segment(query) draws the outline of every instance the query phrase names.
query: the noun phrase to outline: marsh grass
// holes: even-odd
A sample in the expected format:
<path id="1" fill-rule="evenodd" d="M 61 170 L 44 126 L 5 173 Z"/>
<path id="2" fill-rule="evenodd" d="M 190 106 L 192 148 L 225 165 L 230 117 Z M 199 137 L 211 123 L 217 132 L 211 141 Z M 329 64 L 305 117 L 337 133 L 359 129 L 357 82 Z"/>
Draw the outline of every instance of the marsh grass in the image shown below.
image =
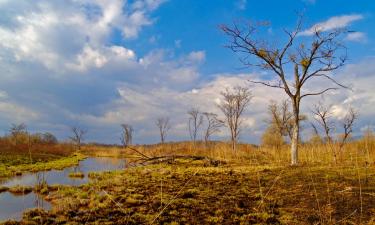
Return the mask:
<path id="1" fill-rule="evenodd" d="M 70 179 L 71 178 L 75 178 L 82 179 L 85 177 L 84 173 L 80 172 L 72 172 L 70 173 L 69 174 Z"/>
<path id="2" fill-rule="evenodd" d="M 134 146 L 138 151 L 150 157 L 166 155 L 201 155 L 225 161 L 227 163 L 216 165 L 208 164 L 203 160 L 177 159 L 171 162 L 139 167 L 131 167 L 121 171 L 97 173 L 89 173 L 90 183 L 76 187 L 62 186 L 46 195 L 53 205 L 53 209 L 48 212 L 35 211 L 32 215 L 54 223 L 99 224 L 111 223 L 118 224 L 323 224 L 375 224 L 375 175 L 374 164 L 375 150 L 371 147 L 375 142 L 366 142 L 359 140 L 346 145 L 335 163 L 332 153 L 332 146 L 302 144 L 300 150 L 300 166 L 290 166 L 288 145 L 272 149 L 243 144 L 238 145 L 237 151 L 233 152 L 228 143 L 212 142 L 209 146 L 199 143 L 194 146 L 190 142 L 170 143 L 162 145 Z M 82 151 L 93 156 L 109 156 L 122 157 L 127 156 L 129 161 L 141 158 L 138 154 L 128 149 L 117 147 L 84 146 Z M 33 217 L 25 215 L 23 222 L 28 223 L 36 222 Z"/>
<path id="3" fill-rule="evenodd" d="M 24 195 L 29 193 L 33 191 L 33 187 L 27 186 L 15 185 L 17 186 L 14 186 L 8 189 L 8 193 L 9 192 L 14 195 Z"/>

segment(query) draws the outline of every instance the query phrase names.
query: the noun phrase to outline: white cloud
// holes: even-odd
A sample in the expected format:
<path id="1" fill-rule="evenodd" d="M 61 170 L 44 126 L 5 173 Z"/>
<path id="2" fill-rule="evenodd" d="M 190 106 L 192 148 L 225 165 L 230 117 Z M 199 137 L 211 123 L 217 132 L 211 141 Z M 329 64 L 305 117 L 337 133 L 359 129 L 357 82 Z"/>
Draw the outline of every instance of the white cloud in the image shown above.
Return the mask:
<path id="1" fill-rule="evenodd" d="M 1 112 L 3 119 L 5 116 L 5 119 L 10 120 L 15 123 L 21 123 L 26 121 L 30 122 L 39 119 L 40 117 L 39 113 L 29 108 L 22 106 L 18 104 L 6 101 L 0 101 L 0 114 Z"/>
<path id="2" fill-rule="evenodd" d="M 349 33 L 346 37 L 346 40 L 350 41 L 361 42 L 366 42 L 367 38 L 365 33 L 361 32 L 353 32 Z"/>
<path id="3" fill-rule="evenodd" d="M 327 20 L 323 22 L 318 23 L 314 25 L 310 28 L 299 33 L 299 35 L 305 36 L 309 36 L 314 34 L 317 31 L 322 31 L 320 32 L 328 31 L 336 29 L 344 28 L 351 24 L 351 23 L 360 20 L 364 19 L 363 15 L 357 14 L 353 14 L 351 15 L 345 15 L 332 17 Z"/>
<path id="4" fill-rule="evenodd" d="M 143 27 L 153 24 L 153 20 L 149 15 L 154 10 L 164 1 L 158 0 L 139 0 L 132 3 L 121 0 L 68 0 L 63 3 L 56 1 L 37 0 L 32 2 L 22 1 L 10 1 L 6 2 L 1 5 L 0 11 L 3 12 L 0 18 L 8 23 L 0 23 L 0 47 L 6 49 L 9 55 L 7 57 L 9 60 L 31 62 L 35 62 L 39 63 L 47 68 L 60 72 L 74 64 L 78 64 L 81 70 L 86 69 L 85 61 L 91 61 L 87 63 L 99 67 L 106 63 L 106 56 L 102 56 L 102 52 L 111 47 L 108 44 L 108 40 L 115 30 L 119 30 L 124 38 L 136 38 Z"/>
<path id="5" fill-rule="evenodd" d="M 188 60 L 192 61 L 193 62 L 203 62 L 205 60 L 206 54 L 205 56 L 205 51 L 195 51 L 191 52 L 188 56 Z"/>

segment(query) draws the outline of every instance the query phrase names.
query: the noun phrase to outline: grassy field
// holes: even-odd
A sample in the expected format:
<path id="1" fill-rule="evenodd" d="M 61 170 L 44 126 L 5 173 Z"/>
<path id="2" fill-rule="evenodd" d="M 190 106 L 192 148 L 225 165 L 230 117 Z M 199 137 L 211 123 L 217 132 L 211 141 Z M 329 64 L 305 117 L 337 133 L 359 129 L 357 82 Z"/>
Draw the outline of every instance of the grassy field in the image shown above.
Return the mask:
<path id="1" fill-rule="evenodd" d="M 303 145 L 300 152 L 300 166 L 290 167 L 288 146 L 277 149 L 264 149 L 244 144 L 239 146 L 238 151 L 232 152 L 225 143 L 213 143 L 206 148 L 203 144 L 179 143 L 172 143 L 164 145 L 136 146 L 137 151 L 150 157 L 165 155 L 202 155 L 210 157 L 202 160 L 179 159 L 161 163 L 128 168 L 123 171 L 89 174 L 91 182 L 78 187 L 61 186 L 57 188 L 53 187 L 43 193 L 46 199 L 53 203 L 53 209 L 48 212 L 41 210 L 32 210 L 25 213 L 22 223 L 31 224 L 196 224 L 375 224 L 375 197 L 374 142 L 361 140 L 348 144 L 335 163 L 333 153 L 335 146 L 317 145 L 319 146 Z M 139 160 L 139 153 L 129 149 L 87 146 L 81 151 L 98 156 L 132 156 L 130 161 Z M 219 164 L 214 163 L 209 158 L 218 160 Z M 18 222 L 8 222 L 8 224 L 18 224 Z"/>
<path id="2" fill-rule="evenodd" d="M 59 169 L 78 164 L 79 161 L 85 157 L 82 153 L 77 153 L 72 145 L 64 144 L 55 144 L 51 145 L 43 144 L 37 144 L 30 146 L 22 144 L 16 146 L 0 141 L 0 180 L 12 176 L 21 174 L 24 172 L 34 172 L 42 170 Z"/>

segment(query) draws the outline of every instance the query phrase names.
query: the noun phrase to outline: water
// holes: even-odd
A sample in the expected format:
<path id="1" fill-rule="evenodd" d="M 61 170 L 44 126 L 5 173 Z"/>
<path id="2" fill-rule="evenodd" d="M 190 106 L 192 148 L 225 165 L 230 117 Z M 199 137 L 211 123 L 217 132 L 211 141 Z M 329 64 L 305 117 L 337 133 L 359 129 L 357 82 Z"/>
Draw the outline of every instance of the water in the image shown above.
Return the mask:
<path id="1" fill-rule="evenodd" d="M 88 158 L 80 162 L 78 166 L 70 167 L 60 170 L 43 171 L 35 173 L 29 173 L 9 179 L 0 183 L 1 186 L 12 187 L 17 185 L 30 186 L 35 186 L 42 178 L 50 185 L 58 184 L 75 186 L 83 184 L 88 182 L 88 172 L 94 172 L 118 170 L 125 168 L 125 159 L 107 158 L 102 157 L 100 158 Z M 22 218 L 22 214 L 26 209 L 39 207 L 47 210 L 51 209 L 51 205 L 45 201 L 38 195 L 33 192 L 29 194 L 20 196 L 15 196 L 8 192 L 0 193 L 0 221 L 8 220 L 11 219 L 18 220 Z M 81 172 L 86 176 L 82 179 L 78 178 L 72 178 L 68 176 L 73 172 Z"/>

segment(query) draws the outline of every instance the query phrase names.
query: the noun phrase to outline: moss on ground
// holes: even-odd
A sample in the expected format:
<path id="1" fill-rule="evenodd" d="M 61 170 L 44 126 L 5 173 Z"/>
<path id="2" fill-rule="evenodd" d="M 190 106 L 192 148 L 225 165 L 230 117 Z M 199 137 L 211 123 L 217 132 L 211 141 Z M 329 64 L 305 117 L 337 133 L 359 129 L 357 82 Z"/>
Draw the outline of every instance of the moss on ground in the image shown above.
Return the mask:
<path id="1" fill-rule="evenodd" d="M 185 161 L 181 161 L 174 164 L 164 164 L 135 168 L 130 168 L 124 171 L 97 173 L 90 174 L 91 182 L 77 187 L 62 186 L 48 194 L 48 200 L 52 202 L 54 208 L 50 211 L 36 210 L 25 213 L 22 223 L 62 224 L 66 223 L 75 224 L 361 224 L 371 224 L 375 219 L 375 178 L 373 169 L 362 169 L 338 167 L 275 167 L 269 166 L 265 167 L 230 164 L 216 167 L 207 167 L 203 162 L 189 163 Z"/>
<path id="2" fill-rule="evenodd" d="M 55 169 L 60 170 L 71 166 L 78 165 L 79 161 L 85 158 L 87 156 L 77 153 L 71 156 L 57 158 L 52 158 L 49 160 L 41 161 L 37 161 L 31 164 L 30 161 L 26 156 L 21 157 L 16 155 L 14 156 L 8 156 L 0 155 L 0 161 L 8 160 L 7 163 L 0 163 L 0 180 L 8 177 L 18 175 L 16 174 L 21 174 L 24 172 L 34 172 Z"/>

